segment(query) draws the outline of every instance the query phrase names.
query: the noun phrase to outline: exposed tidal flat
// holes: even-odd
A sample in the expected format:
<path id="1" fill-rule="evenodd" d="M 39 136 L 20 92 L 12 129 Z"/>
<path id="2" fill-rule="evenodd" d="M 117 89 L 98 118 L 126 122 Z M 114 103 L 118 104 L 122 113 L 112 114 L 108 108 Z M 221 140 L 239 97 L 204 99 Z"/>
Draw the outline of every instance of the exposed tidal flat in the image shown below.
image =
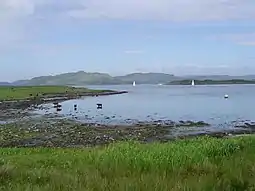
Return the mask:
<path id="1" fill-rule="evenodd" d="M 166 87 L 151 86 L 121 87 L 90 87 L 101 89 L 115 89 L 116 91 L 106 91 L 86 89 L 76 89 L 64 87 L 38 87 L 26 87 L 25 90 L 16 88 L 4 89 L 9 98 L 2 96 L 0 119 L 2 123 L 0 127 L 0 190 L 48 190 L 61 191 L 74 190 L 179 190 L 254 190 L 255 175 L 254 161 L 255 135 L 243 136 L 245 134 L 253 134 L 255 130 L 250 101 L 254 93 L 253 86 L 238 87 L 234 90 L 226 88 L 209 92 L 208 87 L 201 89 L 179 87 L 175 89 L 165 89 Z M 211 121 L 207 118 L 215 108 L 222 108 L 214 111 L 224 119 L 218 118 Z M 128 94 L 123 94 L 101 97 L 100 93 L 106 94 L 114 92 L 114 94 L 123 93 L 123 89 L 128 91 Z M 53 102 L 60 102 L 62 110 L 57 112 L 53 106 Z M 227 91 L 231 97 L 226 101 L 222 96 Z M 97 109 L 96 103 L 102 103 L 103 109 Z M 19 103 L 15 97 L 13 91 L 19 96 Z M 26 92 L 21 96 L 20 91 Z M 82 95 L 76 91 L 83 91 Z M 77 111 L 73 106 L 77 104 Z M 62 89 L 62 93 L 56 93 Z M 242 136 L 234 136 L 241 133 Z M 179 111 L 183 111 L 184 115 Z"/>
<path id="2" fill-rule="evenodd" d="M 56 113 L 50 104 L 47 109 L 35 111 L 37 114 L 50 115 L 57 115 L 65 118 L 87 123 L 94 123 L 108 125 L 131 125 L 143 123 L 148 123 L 165 125 L 165 123 L 172 122 L 178 123 L 181 121 L 191 121 L 195 122 L 202 121 L 210 124 L 210 127 L 177 129 L 177 132 L 184 134 L 191 133 L 194 129 L 198 133 L 205 133 L 218 131 L 233 130 L 235 127 L 245 123 L 255 121 L 255 115 L 252 103 L 255 92 L 255 85 L 231 85 L 197 86 L 193 87 L 189 86 L 178 86 L 138 85 L 134 88 L 132 85 L 120 86 L 89 86 L 89 88 L 98 89 L 113 89 L 118 91 L 122 90 L 126 90 L 130 93 L 121 95 L 102 97 L 87 97 L 83 99 L 65 101 L 62 104 L 63 111 Z M 96 104 L 100 102 L 103 106 L 103 110 L 97 110 Z M 73 107 L 74 103 L 78 105 L 78 110 L 74 112 Z M 229 99 L 224 99 L 225 94 L 229 94 Z"/>
<path id="3" fill-rule="evenodd" d="M 244 117 L 233 115 L 235 104 L 239 109 L 237 113 L 245 114 L 251 104 L 245 105 L 246 109 L 239 107 L 242 102 L 238 96 L 243 92 L 243 88 L 249 88 L 250 92 L 255 86 L 237 86 L 233 89 L 234 86 L 204 87 L 183 87 L 159 86 L 139 85 L 135 87 L 129 86 L 94 86 L 89 89 L 80 87 L 75 88 L 54 86 L 28 87 L 6 87 L 1 89 L 2 93 L 1 113 L 0 118 L 1 124 L 1 147 L 36 147 L 40 146 L 53 147 L 77 147 L 102 145 L 122 141 L 128 141 L 133 140 L 145 143 L 158 141 L 163 142 L 176 139 L 205 135 L 217 137 L 222 137 L 231 136 L 235 134 L 251 134 L 255 131 L 255 127 L 250 116 Z M 222 97 L 228 88 L 231 96 L 227 101 Z M 205 117 L 213 111 L 218 114 L 218 118 L 212 115 L 210 118 Z M 53 102 L 59 102 L 61 109 L 57 111 L 57 107 L 54 107 Z M 102 103 L 102 109 L 97 108 L 98 103 Z M 243 99 L 247 101 L 247 95 L 243 93 Z M 115 89 L 113 90 L 100 90 L 102 89 Z M 110 96 L 101 96 L 99 95 L 112 95 Z"/>

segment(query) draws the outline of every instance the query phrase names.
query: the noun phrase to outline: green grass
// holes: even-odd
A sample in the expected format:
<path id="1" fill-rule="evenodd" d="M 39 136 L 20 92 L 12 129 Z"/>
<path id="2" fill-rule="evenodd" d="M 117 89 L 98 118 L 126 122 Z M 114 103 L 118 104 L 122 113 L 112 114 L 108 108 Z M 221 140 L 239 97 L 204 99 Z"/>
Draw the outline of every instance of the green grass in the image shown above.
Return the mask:
<path id="1" fill-rule="evenodd" d="M 10 190 L 18 191 L 22 190 L 45 191 L 56 190 L 60 191 L 73 190 L 77 191 L 104 190 L 114 191 L 125 190 L 167 191 L 172 190 L 222 190 L 226 191 L 239 190 L 255 190 L 255 136 L 239 138 L 227 139 L 199 138 L 192 140 L 186 140 L 163 144 L 158 143 L 150 144 L 126 143 L 113 144 L 105 148 L 77 149 L 49 149 L 45 148 L 25 149 L 0 149 L 0 189 L 7 191 Z"/>
<path id="2" fill-rule="evenodd" d="M 94 93 L 98 92 L 98 93 L 106 91 L 109 92 L 109 90 L 94 90 L 83 88 L 75 88 L 64 86 L 31 86 L 13 87 L 9 87 L 3 86 L 1 87 L 0 88 L 0 101 L 7 100 L 13 100 L 28 99 L 37 96 L 45 96 L 45 97 L 53 95 L 69 94 L 86 93 Z"/>

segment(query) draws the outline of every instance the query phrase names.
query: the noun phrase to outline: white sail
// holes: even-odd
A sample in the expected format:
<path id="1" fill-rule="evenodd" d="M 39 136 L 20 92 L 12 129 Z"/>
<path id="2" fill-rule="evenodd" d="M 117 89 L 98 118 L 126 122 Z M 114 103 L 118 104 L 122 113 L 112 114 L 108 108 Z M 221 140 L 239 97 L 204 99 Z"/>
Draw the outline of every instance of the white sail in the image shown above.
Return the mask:
<path id="1" fill-rule="evenodd" d="M 133 85 L 134 86 L 136 86 L 136 82 L 134 80 Z"/>
<path id="2" fill-rule="evenodd" d="M 192 79 L 192 84 L 190 85 L 194 86 L 195 85 L 195 81 L 193 80 Z"/>

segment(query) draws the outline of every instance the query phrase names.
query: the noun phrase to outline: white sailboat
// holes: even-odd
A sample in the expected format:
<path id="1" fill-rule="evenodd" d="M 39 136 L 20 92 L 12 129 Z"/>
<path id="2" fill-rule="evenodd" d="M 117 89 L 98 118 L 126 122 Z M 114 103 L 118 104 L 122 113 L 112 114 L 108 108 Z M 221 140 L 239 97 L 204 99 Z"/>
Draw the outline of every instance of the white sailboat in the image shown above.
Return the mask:
<path id="1" fill-rule="evenodd" d="M 195 85 L 195 81 L 193 79 L 191 85 L 194 86 Z"/>
<path id="2" fill-rule="evenodd" d="M 134 80 L 133 85 L 134 86 L 136 86 L 136 82 Z"/>

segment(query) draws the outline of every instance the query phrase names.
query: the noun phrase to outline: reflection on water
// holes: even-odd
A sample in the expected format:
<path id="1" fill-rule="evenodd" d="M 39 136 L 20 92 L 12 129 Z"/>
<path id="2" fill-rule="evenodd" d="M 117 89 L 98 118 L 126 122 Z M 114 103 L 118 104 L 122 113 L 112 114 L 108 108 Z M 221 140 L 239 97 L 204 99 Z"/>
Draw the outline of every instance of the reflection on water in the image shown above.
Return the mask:
<path id="1" fill-rule="evenodd" d="M 146 85 L 138 85 L 134 87 L 130 85 L 124 86 L 89 86 L 89 88 L 100 89 L 127 90 L 130 93 L 118 95 L 97 97 L 88 97 L 81 99 L 66 101 L 62 103 L 62 111 L 58 112 L 59 114 L 70 118 L 74 118 L 81 121 L 86 122 L 110 124 L 123 124 L 141 121 L 168 120 L 178 121 L 183 120 L 204 121 L 216 125 L 228 124 L 234 121 L 247 120 L 255 120 L 255 113 L 253 107 L 253 99 L 255 95 L 255 85 L 231 85 L 209 86 L 168 86 Z M 37 111 L 37 113 L 46 114 L 56 113 L 56 111 L 50 104 L 48 109 Z M 102 104 L 103 109 L 97 109 L 97 104 Z M 229 94 L 229 99 L 224 99 L 225 94 Z M 77 111 L 74 110 L 74 105 L 77 104 Z"/>

